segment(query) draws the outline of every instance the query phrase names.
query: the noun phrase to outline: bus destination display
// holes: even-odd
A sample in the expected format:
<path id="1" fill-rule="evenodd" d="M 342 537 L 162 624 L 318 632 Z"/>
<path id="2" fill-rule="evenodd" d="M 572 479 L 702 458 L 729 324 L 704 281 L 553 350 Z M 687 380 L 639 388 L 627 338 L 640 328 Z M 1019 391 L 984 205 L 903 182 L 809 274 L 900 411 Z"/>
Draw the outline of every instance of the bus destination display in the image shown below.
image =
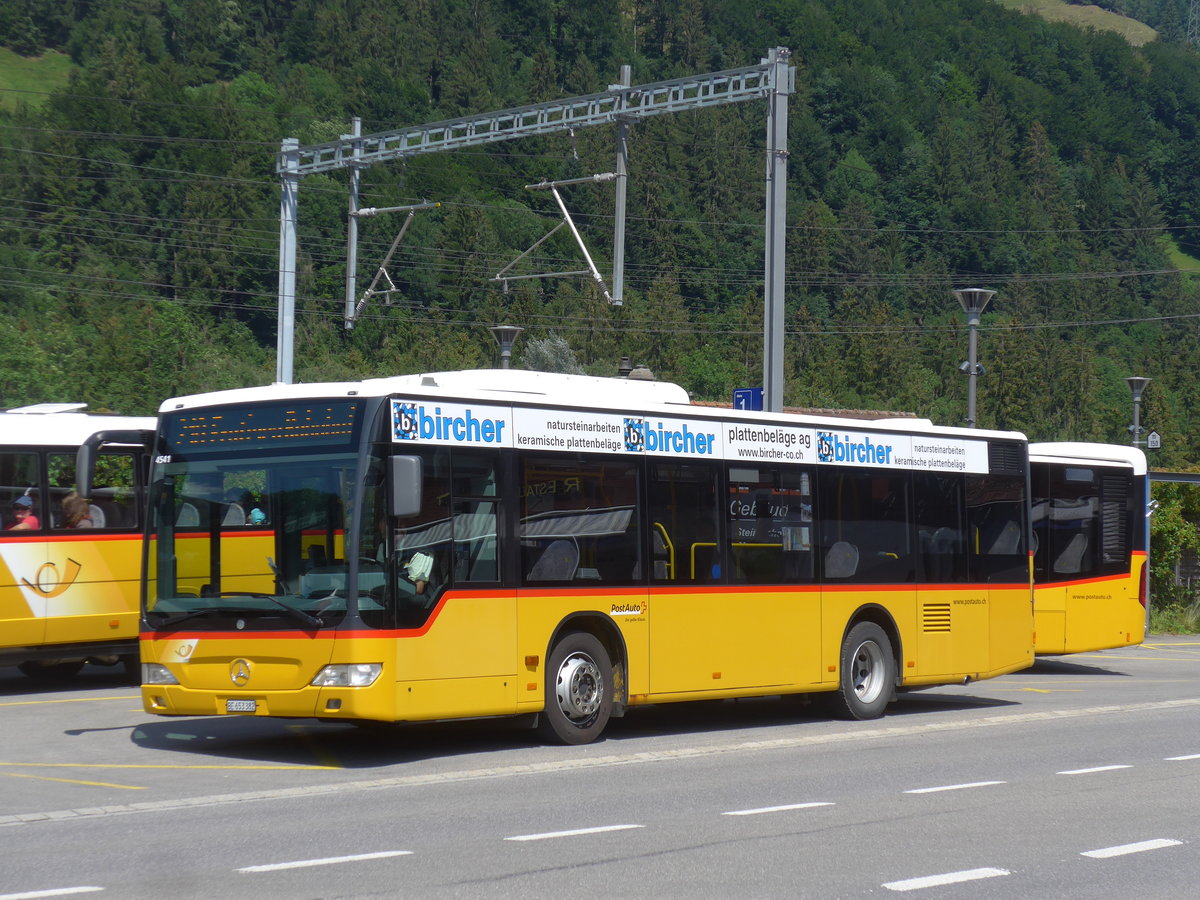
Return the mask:
<path id="1" fill-rule="evenodd" d="M 278 447 L 282 445 L 295 444 L 310 447 L 352 446 L 356 438 L 360 409 L 359 402 L 335 402 L 274 404 L 223 408 L 219 411 L 186 413 L 166 417 L 165 427 L 168 450 L 173 453 L 215 452 Z"/>

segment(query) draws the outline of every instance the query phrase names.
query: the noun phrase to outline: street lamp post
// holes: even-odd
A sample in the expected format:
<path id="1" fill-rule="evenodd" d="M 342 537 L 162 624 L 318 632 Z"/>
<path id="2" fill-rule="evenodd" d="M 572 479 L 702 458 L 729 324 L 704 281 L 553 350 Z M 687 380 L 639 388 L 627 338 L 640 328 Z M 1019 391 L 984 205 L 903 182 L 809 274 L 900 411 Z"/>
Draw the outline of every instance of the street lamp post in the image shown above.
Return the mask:
<path id="1" fill-rule="evenodd" d="M 969 335 L 968 360 L 960 365 L 960 370 L 968 376 L 968 407 L 966 423 L 968 427 L 976 427 L 976 377 L 983 372 L 983 367 L 977 363 L 977 328 L 980 322 L 981 315 L 996 292 L 992 290 L 973 288 L 953 290 L 954 294 L 967 315 L 967 323 Z"/>
<path id="2" fill-rule="evenodd" d="M 1132 395 L 1132 423 L 1129 429 L 1131 433 L 1131 445 L 1137 446 L 1144 442 L 1138 439 L 1143 429 L 1140 424 L 1140 407 L 1144 389 L 1152 379 L 1139 376 L 1132 376 L 1125 379 L 1130 388 Z"/>
<path id="3" fill-rule="evenodd" d="M 510 368 L 510 359 L 513 345 L 518 336 L 524 329 L 518 326 L 496 325 L 489 328 L 500 346 L 500 368 L 505 369 Z"/>

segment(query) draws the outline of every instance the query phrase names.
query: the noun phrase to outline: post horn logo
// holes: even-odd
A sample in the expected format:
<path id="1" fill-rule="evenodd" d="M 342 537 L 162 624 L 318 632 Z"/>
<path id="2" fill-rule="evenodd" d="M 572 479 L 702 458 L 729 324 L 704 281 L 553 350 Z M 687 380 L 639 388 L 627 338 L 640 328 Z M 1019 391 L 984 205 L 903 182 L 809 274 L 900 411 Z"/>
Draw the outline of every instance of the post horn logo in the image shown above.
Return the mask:
<path id="1" fill-rule="evenodd" d="M 22 584 L 44 598 L 48 599 L 56 597 L 64 593 L 76 580 L 82 567 L 78 561 L 68 558 L 64 567 L 63 575 L 60 579 L 57 567 L 54 563 L 48 562 L 40 566 L 32 582 L 25 578 L 21 579 Z"/>
<path id="2" fill-rule="evenodd" d="M 239 658 L 232 661 L 229 669 L 230 679 L 235 686 L 241 687 L 246 685 L 250 679 L 251 675 L 251 665 L 249 661 L 243 658 Z"/>

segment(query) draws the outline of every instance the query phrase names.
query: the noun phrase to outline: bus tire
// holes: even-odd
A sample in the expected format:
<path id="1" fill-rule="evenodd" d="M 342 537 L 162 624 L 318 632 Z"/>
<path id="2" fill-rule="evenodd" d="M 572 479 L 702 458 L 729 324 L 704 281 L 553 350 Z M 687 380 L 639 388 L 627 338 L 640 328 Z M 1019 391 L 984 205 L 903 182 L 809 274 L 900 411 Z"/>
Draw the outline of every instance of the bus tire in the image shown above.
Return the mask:
<path id="1" fill-rule="evenodd" d="M 839 688 L 829 696 L 830 711 L 839 718 L 855 720 L 879 718 L 894 695 L 896 668 L 890 640 L 882 628 L 873 622 L 864 621 L 853 626 L 844 638 L 840 658 Z"/>
<path id="2" fill-rule="evenodd" d="M 591 743 L 602 733 L 611 715 L 614 691 L 612 665 L 607 651 L 595 636 L 583 632 L 573 632 L 562 637 L 554 646 L 549 656 L 545 676 L 545 707 L 539 719 L 538 732 L 548 742 L 573 745 Z"/>

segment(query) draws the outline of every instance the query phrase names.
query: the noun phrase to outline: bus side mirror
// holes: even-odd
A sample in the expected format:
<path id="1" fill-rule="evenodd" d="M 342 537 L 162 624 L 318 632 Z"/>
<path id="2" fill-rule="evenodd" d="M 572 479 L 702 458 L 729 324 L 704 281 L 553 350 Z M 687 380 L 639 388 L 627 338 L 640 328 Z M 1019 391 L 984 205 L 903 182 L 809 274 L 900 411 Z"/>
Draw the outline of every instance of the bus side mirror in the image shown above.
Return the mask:
<path id="1" fill-rule="evenodd" d="M 390 470 L 389 515 L 397 517 L 412 517 L 421 511 L 422 462 L 420 457 L 412 456 L 394 456 L 389 459 Z"/>
<path id="2" fill-rule="evenodd" d="M 149 455 L 151 449 L 154 445 L 155 432 L 147 430 L 109 430 L 96 432 L 82 441 L 76 455 L 76 478 L 75 491 L 81 497 L 86 498 L 90 497 L 97 455 L 101 447 L 110 445 L 140 447 Z"/>

